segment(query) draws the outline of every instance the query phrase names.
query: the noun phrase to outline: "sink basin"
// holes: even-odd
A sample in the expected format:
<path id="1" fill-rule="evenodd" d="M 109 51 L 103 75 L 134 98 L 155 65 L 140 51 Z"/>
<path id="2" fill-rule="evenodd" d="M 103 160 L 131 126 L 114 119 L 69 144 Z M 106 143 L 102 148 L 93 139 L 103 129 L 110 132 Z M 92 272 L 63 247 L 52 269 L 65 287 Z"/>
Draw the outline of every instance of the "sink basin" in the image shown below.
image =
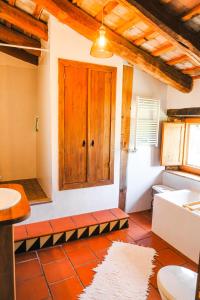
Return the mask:
<path id="1" fill-rule="evenodd" d="M 5 188 L 0 188 L 0 210 L 3 210 L 8 209 L 15 205 L 19 202 L 21 198 L 21 194 L 17 191 L 13 189 Z"/>

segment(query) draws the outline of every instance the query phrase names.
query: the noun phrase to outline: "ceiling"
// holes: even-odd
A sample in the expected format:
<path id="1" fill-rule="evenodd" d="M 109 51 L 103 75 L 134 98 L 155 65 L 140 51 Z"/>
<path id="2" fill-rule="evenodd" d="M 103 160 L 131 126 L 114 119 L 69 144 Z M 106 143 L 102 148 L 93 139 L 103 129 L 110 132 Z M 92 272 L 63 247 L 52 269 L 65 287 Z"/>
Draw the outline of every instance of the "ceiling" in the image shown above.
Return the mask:
<path id="1" fill-rule="evenodd" d="M 153 24 L 126 1 L 112 1 L 90 0 L 74 0 L 73 3 L 76 3 L 82 9 L 94 17 L 101 18 L 101 13 L 104 5 L 105 12 L 104 23 L 113 30 L 123 36 L 135 45 L 150 53 L 154 56 L 159 57 L 168 64 L 172 65 L 176 68 L 195 76 L 200 74 L 200 68 L 195 70 L 190 69 L 200 65 L 200 60 L 193 59 L 184 53 L 181 48 L 176 46 L 168 40 L 166 36 Z M 179 18 L 181 21 L 195 6 L 199 5 L 199 9 L 197 14 L 195 14 L 183 24 L 191 31 L 195 30 L 200 39 L 199 31 L 200 31 L 200 0 L 166 0 L 156 1 L 161 2 L 166 6 L 170 13 L 172 18 Z"/>
<path id="2" fill-rule="evenodd" d="M 88 14 L 98 21 L 101 21 L 102 15 L 102 10 L 104 10 L 104 24 L 115 33 L 128 41 L 137 48 L 149 54 L 160 62 L 171 67 L 172 71 L 178 70 L 181 73 L 190 76 L 194 79 L 200 78 L 200 0 L 154 0 L 148 1 L 120 0 L 62 0 L 70 3 Z M 0 0 L 0 24 L 5 28 L 15 33 L 19 33 L 26 37 L 30 43 L 37 41 L 36 45 L 40 46 L 41 39 L 48 39 L 47 35 L 42 35 L 41 31 L 27 30 L 28 26 L 24 26 L 3 13 L 2 11 L 10 7 L 14 8 L 35 20 L 40 27 L 47 31 L 48 15 L 46 3 L 50 2 L 58 4 L 59 0 L 32 0 Z M 12 43 L 12 39 L 8 41 L 1 33 L 2 28 L 0 26 L 0 40 L 5 43 Z M 34 51 L 27 53 L 37 57 L 37 63 L 40 52 L 34 53 Z M 19 51 L 28 52 L 23 50 Z"/>

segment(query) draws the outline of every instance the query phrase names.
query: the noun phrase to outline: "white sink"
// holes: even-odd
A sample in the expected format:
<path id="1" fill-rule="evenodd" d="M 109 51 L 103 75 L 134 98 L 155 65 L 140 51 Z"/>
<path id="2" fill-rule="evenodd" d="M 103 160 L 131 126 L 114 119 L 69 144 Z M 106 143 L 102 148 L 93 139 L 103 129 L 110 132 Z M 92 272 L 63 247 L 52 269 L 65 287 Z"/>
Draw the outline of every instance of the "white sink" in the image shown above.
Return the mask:
<path id="1" fill-rule="evenodd" d="M 3 210 L 8 209 L 15 205 L 19 202 L 21 198 L 21 194 L 17 191 L 13 189 L 5 188 L 0 188 L 0 210 Z"/>

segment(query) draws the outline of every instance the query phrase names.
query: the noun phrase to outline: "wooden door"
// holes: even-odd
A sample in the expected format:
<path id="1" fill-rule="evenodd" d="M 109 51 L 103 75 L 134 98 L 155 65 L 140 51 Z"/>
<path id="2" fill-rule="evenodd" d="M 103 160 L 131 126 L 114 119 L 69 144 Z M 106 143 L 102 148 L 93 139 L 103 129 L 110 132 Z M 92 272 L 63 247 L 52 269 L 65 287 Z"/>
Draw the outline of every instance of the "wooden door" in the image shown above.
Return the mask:
<path id="1" fill-rule="evenodd" d="M 115 93 L 116 68 L 96 65 L 73 61 L 61 60 L 59 62 L 59 186 L 60 190 L 86 187 L 113 183 L 114 163 L 114 149 Z"/>
<path id="2" fill-rule="evenodd" d="M 88 181 L 92 184 L 98 183 L 99 185 L 101 182 L 108 183 L 113 180 L 113 138 L 114 130 L 112 122 L 114 110 L 113 104 L 114 92 L 113 84 L 115 75 L 112 71 L 106 68 L 101 67 L 97 68 L 98 67 L 89 69 L 88 86 L 88 154 Z"/>
<path id="3" fill-rule="evenodd" d="M 184 142 L 185 128 L 185 124 L 181 122 L 164 122 L 163 124 L 162 133 L 161 154 L 161 165 L 166 166 L 175 166 L 182 165 L 183 161 L 183 148 Z"/>
<path id="4" fill-rule="evenodd" d="M 62 168 L 61 173 L 62 171 L 60 186 L 62 188 L 66 186 L 70 187 L 70 184 L 74 185 L 78 185 L 87 181 L 87 96 L 88 76 L 88 72 L 87 68 L 79 67 L 79 64 L 70 64 L 68 65 L 61 65 L 63 83 L 62 96 L 63 100 L 61 104 L 62 108 L 60 112 L 60 119 L 61 124 L 60 129 L 62 137 L 61 141 L 60 150 L 62 150 L 61 161 Z"/>

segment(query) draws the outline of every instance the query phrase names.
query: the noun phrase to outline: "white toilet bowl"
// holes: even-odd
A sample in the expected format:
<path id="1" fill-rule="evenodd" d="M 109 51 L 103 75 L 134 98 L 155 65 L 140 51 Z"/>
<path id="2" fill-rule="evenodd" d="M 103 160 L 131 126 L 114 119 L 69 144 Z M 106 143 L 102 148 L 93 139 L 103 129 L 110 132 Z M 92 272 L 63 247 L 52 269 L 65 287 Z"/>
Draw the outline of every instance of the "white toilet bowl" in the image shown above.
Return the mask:
<path id="1" fill-rule="evenodd" d="M 195 300 L 196 285 L 197 279 L 197 273 L 194 272 L 186 268 L 180 266 L 176 266 L 170 265 L 171 266 L 167 266 L 160 269 L 157 275 L 157 283 L 158 287 L 162 300 Z"/>

